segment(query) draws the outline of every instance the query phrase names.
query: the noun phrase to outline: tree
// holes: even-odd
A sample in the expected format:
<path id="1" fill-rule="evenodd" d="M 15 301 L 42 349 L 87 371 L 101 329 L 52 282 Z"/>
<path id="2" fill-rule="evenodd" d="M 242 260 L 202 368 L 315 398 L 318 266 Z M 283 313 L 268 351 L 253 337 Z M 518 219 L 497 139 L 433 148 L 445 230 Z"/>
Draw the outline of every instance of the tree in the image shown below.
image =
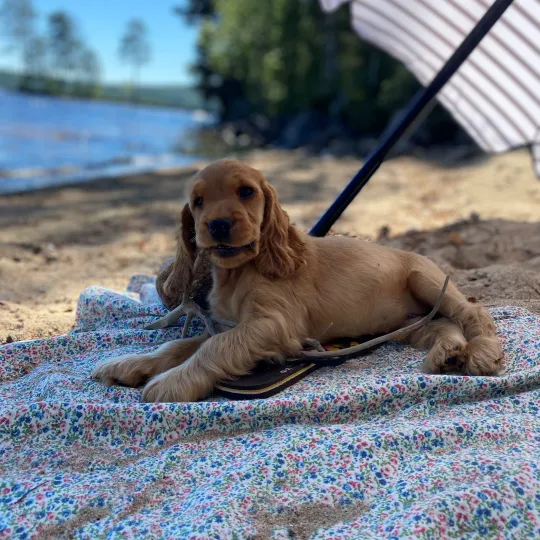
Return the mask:
<path id="1" fill-rule="evenodd" d="M 201 18 L 212 17 L 215 13 L 214 4 L 214 0 L 188 0 L 187 5 L 182 7 L 173 7 L 173 13 L 179 16 L 184 17 L 189 24 L 195 24 L 199 22 Z"/>
<path id="2" fill-rule="evenodd" d="M 199 79 L 199 86 L 205 97 L 215 96 L 221 103 L 221 115 L 223 120 L 232 119 L 243 111 L 262 112 L 272 117 L 287 113 L 293 113 L 321 100 L 321 96 L 328 93 L 328 85 L 321 84 L 323 77 L 322 61 L 324 41 L 321 37 L 323 16 L 317 2 L 308 2 L 301 0 L 264 0 L 254 10 L 252 0 L 232 0 L 225 2 L 215 2 L 200 0 L 192 0 L 186 8 L 176 8 L 175 13 L 184 16 L 189 23 L 199 23 L 200 29 L 198 44 L 199 52 L 194 70 Z"/>
<path id="3" fill-rule="evenodd" d="M 27 48 L 31 45 L 31 40 L 34 30 L 34 25 L 36 14 L 31 0 L 3 0 L 0 9 L 0 22 L 2 23 L 3 33 L 9 45 L 10 49 L 16 51 L 19 55 L 21 66 L 21 76 L 26 70 L 25 56 Z"/>
<path id="4" fill-rule="evenodd" d="M 138 83 L 140 70 L 142 66 L 149 62 L 151 57 L 151 47 L 147 37 L 148 32 L 146 26 L 142 20 L 133 18 L 127 25 L 126 30 L 120 42 L 119 51 L 120 58 L 132 66 L 133 71 L 132 76 L 132 97 L 135 95 L 134 90 Z"/>
<path id="5" fill-rule="evenodd" d="M 81 49 L 81 42 L 77 36 L 76 24 L 69 14 L 63 11 L 57 11 L 49 15 L 48 22 L 48 45 L 51 56 L 52 66 L 58 78 L 67 79 L 72 78 L 77 64 L 77 58 Z"/>
<path id="6" fill-rule="evenodd" d="M 234 120 L 251 113 L 262 113 L 270 118 L 283 118 L 309 111 L 336 118 L 356 131 L 375 132 L 385 124 L 392 113 L 387 88 L 398 89 L 392 106 L 403 102 L 414 90 L 414 80 L 399 63 L 358 38 L 351 28 L 348 10 L 342 10 L 329 14 L 322 13 L 318 3 L 304 0 L 266 0 L 253 7 L 253 0 L 229 0 L 222 2 L 207 0 L 190 0 L 185 7 L 174 9 L 175 13 L 184 17 L 188 23 L 199 24 L 198 55 L 193 71 L 198 78 L 198 85 L 206 99 L 213 97 L 221 102 L 221 120 Z M 392 84 L 392 77 L 399 75 L 400 85 Z"/>
<path id="7" fill-rule="evenodd" d="M 201 94 L 207 105 L 219 110 L 222 121 L 226 121 L 246 114 L 249 104 L 244 94 L 245 90 L 243 82 L 230 75 L 218 72 L 211 64 L 208 42 L 212 38 L 207 34 L 217 15 L 214 0 L 189 0 L 183 7 L 173 7 L 173 13 L 185 19 L 188 24 L 199 26 L 200 30 L 196 50 L 196 60 L 190 67 L 191 73 L 195 76 L 197 89 Z"/>
<path id="8" fill-rule="evenodd" d="M 43 38 L 36 36 L 30 39 L 27 44 L 24 51 L 24 62 L 26 74 L 31 77 L 38 78 L 44 77 L 46 72 L 47 67 L 46 63 L 47 57 L 46 44 Z"/>
<path id="9" fill-rule="evenodd" d="M 234 122 L 238 131 L 255 131 L 258 139 L 293 146 L 309 144 L 321 149 L 335 137 L 378 136 L 399 110 L 419 88 L 419 83 L 402 64 L 380 50 L 359 38 L 351 27 L 349 10 L 343 8 L 331 13 L 323 13 L 318 2 L 310 0 L 266 0 L 258 2 L 251 0 L 187 0 L 182 7 L 173 8 L 173 12 L 199 28 L 196 59 L 191 71 L 196 75 L 198 87 L 205 99 L 219 101 L 221 122 Z M 439 106 L 429 118 L 426 140 L 435 141 L 435 134 L 450 139 L 456 134 L 456 124 L 441 116 Z M 444 129 L 437 129 L 437 124 L 444 125 Z"/>
<path id="10" fill-rule="evenodd" d="M 79 74 L 79 79 L 85 88 L 85 93 L 95 98 L 99 93 L 100 88 L 99 84 L 101 72 L 100 62 L 95 52 L 87 48 L 83 48 L 80 53 L 77 66 Z"/>

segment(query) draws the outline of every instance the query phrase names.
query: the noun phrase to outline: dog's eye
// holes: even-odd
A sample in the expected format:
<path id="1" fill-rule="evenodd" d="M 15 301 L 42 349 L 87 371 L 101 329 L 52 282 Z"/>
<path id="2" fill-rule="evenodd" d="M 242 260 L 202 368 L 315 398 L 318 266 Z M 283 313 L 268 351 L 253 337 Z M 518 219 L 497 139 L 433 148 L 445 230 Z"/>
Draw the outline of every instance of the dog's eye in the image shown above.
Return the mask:
<path id="1" fill-rule="evenodd" d="M 193 202 L 193 206 L 196 207 L 202 207 L 203 205 L 203 197 L 196 197 Z"/>
<path id="2" fill-rule="evenodd" d="M 253 196 L 254 192 L 253 188 L 247 186 L 243 186 L 238 189 L 238 196 L 242 199 L 247 199 Z"/>

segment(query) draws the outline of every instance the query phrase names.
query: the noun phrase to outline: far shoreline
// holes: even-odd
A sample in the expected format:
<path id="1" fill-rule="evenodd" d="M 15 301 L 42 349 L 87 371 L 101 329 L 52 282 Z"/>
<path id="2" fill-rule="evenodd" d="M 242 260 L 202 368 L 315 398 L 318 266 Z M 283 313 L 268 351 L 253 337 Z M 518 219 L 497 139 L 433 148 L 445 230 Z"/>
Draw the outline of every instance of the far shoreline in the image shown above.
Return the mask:
<path id="1" fill-rule="evenodd" d="M 70 188 L 90 184 L 98 184 L 102 182 L 112 181 L 124 177 L 135 177 L 143 175 L 168 173 L 174 171 L 181 175 L 194 169 L 194 165 L 201 162 L 201 158 L 194 158 L 184 157 L 185 163 L 175 163 L 159 166 L 139 166 L 135 165 L 115 166 L 99 170 L 83 170 L 78 172 L 62 174 L 55 176 L 31 177 L 23 179 L 19 184 L 25 184 L 13 188 L 9 186 L 10 181 L 19 180 L 18 178 L 0 177 L 0 197 L 10 197 L 27 193 L 53 191 L 64 188 Z"/>
<path id="2" fill-rule="evenodd" d="M 163 168 L 178 168 L 187 167 L 205 157 L 193 147 L 194 134 L 201 128 L 214 125 L 215 118 L 201 109 L 169 108 L 117 101 L 94 100 L 76 97 L 56 96 L 0 90 L 1 120 L 0 145 L 6 149 L 0 164 L 0 196 L 33 191 L 50 187 L 82 184 L 105 178 L 150 173 Z M 81 110 L 72 121 L 67 122 L 74 109 Z"/>

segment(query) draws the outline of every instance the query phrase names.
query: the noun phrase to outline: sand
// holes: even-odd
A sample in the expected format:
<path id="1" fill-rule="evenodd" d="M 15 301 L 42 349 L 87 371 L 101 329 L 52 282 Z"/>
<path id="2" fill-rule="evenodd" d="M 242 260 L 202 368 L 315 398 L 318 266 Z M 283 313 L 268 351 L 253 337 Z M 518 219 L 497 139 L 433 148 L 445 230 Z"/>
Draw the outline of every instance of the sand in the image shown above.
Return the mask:
<path id="1" fill-rule="evenodd" d="M 165 259 L 174 253 L 174 232 L 184 198 L 184 182 L 195 172 L 194 168 L 163 171 L 17 195 L 0 197 L 0 343 L 58 335 L 72 329 L 78 295 L 85 287 L 96 284 L 123 291 L 131 274 L 144 273 L 154 274 Z M 525 150 L 499 156 L 464 161 L 448 151 L 443 156 L 401 157 L 389 161 L 357 198 L 334 228 L 336 232 L 353 234 L 402 248 L 419 251 L 431 257 L 448 271 L 465 293 L 489 305 L 521 305 L 540 313 L 540 181 L 534 177 L 530 155 Z M 329 205 L 361 165 L 361 161 L 351 158 L 311 157 L 302 152 L 256 151 L 244 157 L 246 161 L 263 170 L 278 192 L 280 199 L 296 224 L 307 230 Z"/>

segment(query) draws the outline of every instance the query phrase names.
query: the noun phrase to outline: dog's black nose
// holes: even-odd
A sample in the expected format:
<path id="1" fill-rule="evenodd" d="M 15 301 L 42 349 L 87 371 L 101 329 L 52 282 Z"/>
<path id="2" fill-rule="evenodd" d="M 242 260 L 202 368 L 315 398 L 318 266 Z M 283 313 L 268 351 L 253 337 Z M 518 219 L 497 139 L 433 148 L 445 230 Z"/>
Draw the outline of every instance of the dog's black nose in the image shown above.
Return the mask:
<path id="1" fill-rule="evenodd" d="M 219 242 L 226 242 L 230 240 L 232 226 L 232 222 L 227 219 L 215 219 L 210 221 L 208 227 L 210 233 L 213 239 Z"/>

